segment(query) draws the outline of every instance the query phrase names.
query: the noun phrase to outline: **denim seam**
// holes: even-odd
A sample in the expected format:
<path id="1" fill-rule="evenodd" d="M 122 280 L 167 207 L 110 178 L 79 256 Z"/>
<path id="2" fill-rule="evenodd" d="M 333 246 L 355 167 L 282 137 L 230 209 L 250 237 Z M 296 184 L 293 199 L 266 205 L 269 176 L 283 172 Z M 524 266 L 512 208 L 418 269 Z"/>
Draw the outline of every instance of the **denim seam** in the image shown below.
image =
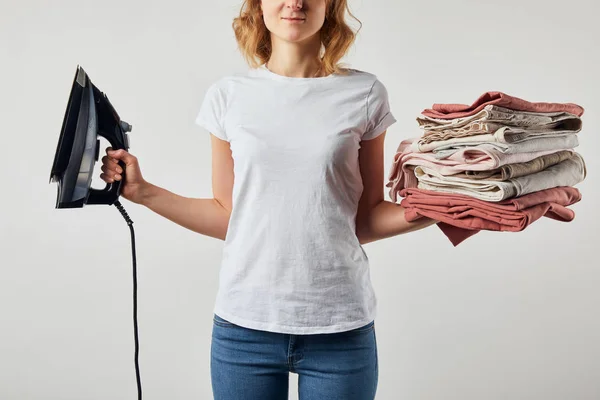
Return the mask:
<path id="1" fill-rule="evenodd" d="M 294 335 L 290 335 L 288 346 L 287 358 L 288 368 L 290 372 L 294 372 L 293 358 L 292 349 L 294 341 Z"/>

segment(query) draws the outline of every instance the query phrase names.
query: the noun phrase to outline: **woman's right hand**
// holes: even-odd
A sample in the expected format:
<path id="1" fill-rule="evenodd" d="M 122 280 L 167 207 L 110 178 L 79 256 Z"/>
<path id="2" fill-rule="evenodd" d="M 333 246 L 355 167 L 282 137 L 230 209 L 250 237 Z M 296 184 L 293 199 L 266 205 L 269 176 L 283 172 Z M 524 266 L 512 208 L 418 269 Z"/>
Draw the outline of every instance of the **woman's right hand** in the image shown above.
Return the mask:
<path id="1" fill-rule="evenodd" d="M 142 202 L 145 192 L 149 184 L 143 178 L 137 158 L 123 149 L 114 151 L 110 146 L 106 150 L 107 155 L 102 158 L 102 172 L 100 178 L 106 182 L 109 183 L 123 179 L 121 174 L 123 171 L 117 161 L 122 161 L 126 164 L 125 173 L 125 179 L 121 187 L 121 196 L 132 202 L 139 204 Z"/>

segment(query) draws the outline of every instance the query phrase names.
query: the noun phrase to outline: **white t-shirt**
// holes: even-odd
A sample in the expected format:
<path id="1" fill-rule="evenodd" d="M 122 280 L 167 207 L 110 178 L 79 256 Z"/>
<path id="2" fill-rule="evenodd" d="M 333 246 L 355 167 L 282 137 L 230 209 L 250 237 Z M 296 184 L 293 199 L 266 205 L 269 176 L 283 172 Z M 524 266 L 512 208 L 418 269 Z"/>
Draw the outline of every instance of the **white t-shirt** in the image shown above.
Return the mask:
<path id="1" fill-rule="evenodd" d="M 396 121 L 390 111 L 387 90 L 374 74 L 352 69 L 348 74 L 313 78 L 297 78 L 278 75 L 261 66 L 245 73 L 224 77 L 213 83 L 207 91 L 195 122 L 217 137 L 230 143 L 234 165 L 233 206 L 224 246 L 217 297 L 214 308 L 215 314 L 237 325 L 253 329 L 290 334 L 334 333 L 354 329 L 375 320 L 377 300 L 370 279 L 369 260 L 356 236 L 355 221 L 358 203 L 363 189 L 358 156 L 361 141 L 375 138 Z"/>

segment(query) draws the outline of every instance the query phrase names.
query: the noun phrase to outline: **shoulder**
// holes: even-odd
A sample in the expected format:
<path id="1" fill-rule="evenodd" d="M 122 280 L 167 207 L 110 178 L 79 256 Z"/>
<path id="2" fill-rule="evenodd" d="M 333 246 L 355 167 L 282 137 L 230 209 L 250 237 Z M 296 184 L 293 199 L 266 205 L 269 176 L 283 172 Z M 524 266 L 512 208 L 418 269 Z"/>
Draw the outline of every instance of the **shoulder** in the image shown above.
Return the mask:
<path id="1" fill-rule="evenodd" d="M 265 84 L 269 83 L 269 80 L 265 79 L 261 79 L 261 75 L 254 69 L 251 69 L 240 72 L 236 72 L 221 76 L 209 84 L 207 91 L 210 93 L 217 94 L 225 99 L 230 98 L 236 94 L 247 89 L 253 90 L 261 87 Z"/>
<path id="2" fill-rule="evenodd" d="M 347 71 L 348 75 L 353 77 L 356 79 L 371 83 L 372 84 L 379 80 L 378 76 L 375 72 L 369 71 L 353 68 L 346 68 L 345 71 Z"/>
<path id="3" fill-rule="evenodd" d="M 234 84 L 244 78 L 241 74 L 231 74 L 229 75 L 225 75 L 218 78 L 209 83 L 208 90 L 211 91 L 218 91 L 226 93 L 230 88 Z"/>
<path id="4" fill-rule="evenodd" d="M 378 80 L 378 77 L 374 73 L 354 68 L 344 68 L 343 71 L 342 76 L 344 76 L 357 81 L 366 83 L 372 85 L 374 81 Z"/>
<path id="5" fill-rule="evenodd" d="M 366 91 L 367 95 L 367 101 L 380 98 L 386 99 L 388 96 L 388 91 L 386 86 L 379 78 L 375 73 L 357 69 L 351 69 L 349 68 L 345 70 L 349 73 L 347 76 L 353 79 Z"/>
<path id="6" fill-rule="evenodd" d="M 345 68 L 346 73 L 345 77 L 353 81 L 358 85 L 367 90 L 367 93 L 371 96 L 387 95 L 387 90 L 384 84 L 375 73 L 353 68 Z"/>
<path id="7" fill-rule="evenodd" d="M 224 109 L 227 108 L 238 86 L 244 82 L 244 75 L 239 73 L 235 74 L 224 75 L 210 82 L 206 88 L 204 97 L 208 102 L 217 103 Z"/>

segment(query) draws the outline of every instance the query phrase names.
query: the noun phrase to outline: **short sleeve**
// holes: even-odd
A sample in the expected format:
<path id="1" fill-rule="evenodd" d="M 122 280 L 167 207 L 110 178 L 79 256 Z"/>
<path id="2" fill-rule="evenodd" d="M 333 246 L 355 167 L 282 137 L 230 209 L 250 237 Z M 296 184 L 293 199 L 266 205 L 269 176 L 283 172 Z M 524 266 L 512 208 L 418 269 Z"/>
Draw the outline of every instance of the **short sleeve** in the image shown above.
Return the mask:
<path id="1" fill-rule="evenodd" d="M 207 90 L 205 95 L 195 122 L 202 127 L 222 140 L 229 141 L 224 128 L 224 119 L 226 104 L 226 99 L 222 91 L 217 82 L 214 82 Z"/>
<path id="2" fill-rule="evenodd" d="M 366 128 L 364 133 L 362 136 L 362 140 L 368 140 L 373 139 L 381 134 L 396 121 L 390 110 L 387 88 L 377 79 L 376 79 L 372 86 L 368 96 L 367 97 L 367 113 Z"/>

